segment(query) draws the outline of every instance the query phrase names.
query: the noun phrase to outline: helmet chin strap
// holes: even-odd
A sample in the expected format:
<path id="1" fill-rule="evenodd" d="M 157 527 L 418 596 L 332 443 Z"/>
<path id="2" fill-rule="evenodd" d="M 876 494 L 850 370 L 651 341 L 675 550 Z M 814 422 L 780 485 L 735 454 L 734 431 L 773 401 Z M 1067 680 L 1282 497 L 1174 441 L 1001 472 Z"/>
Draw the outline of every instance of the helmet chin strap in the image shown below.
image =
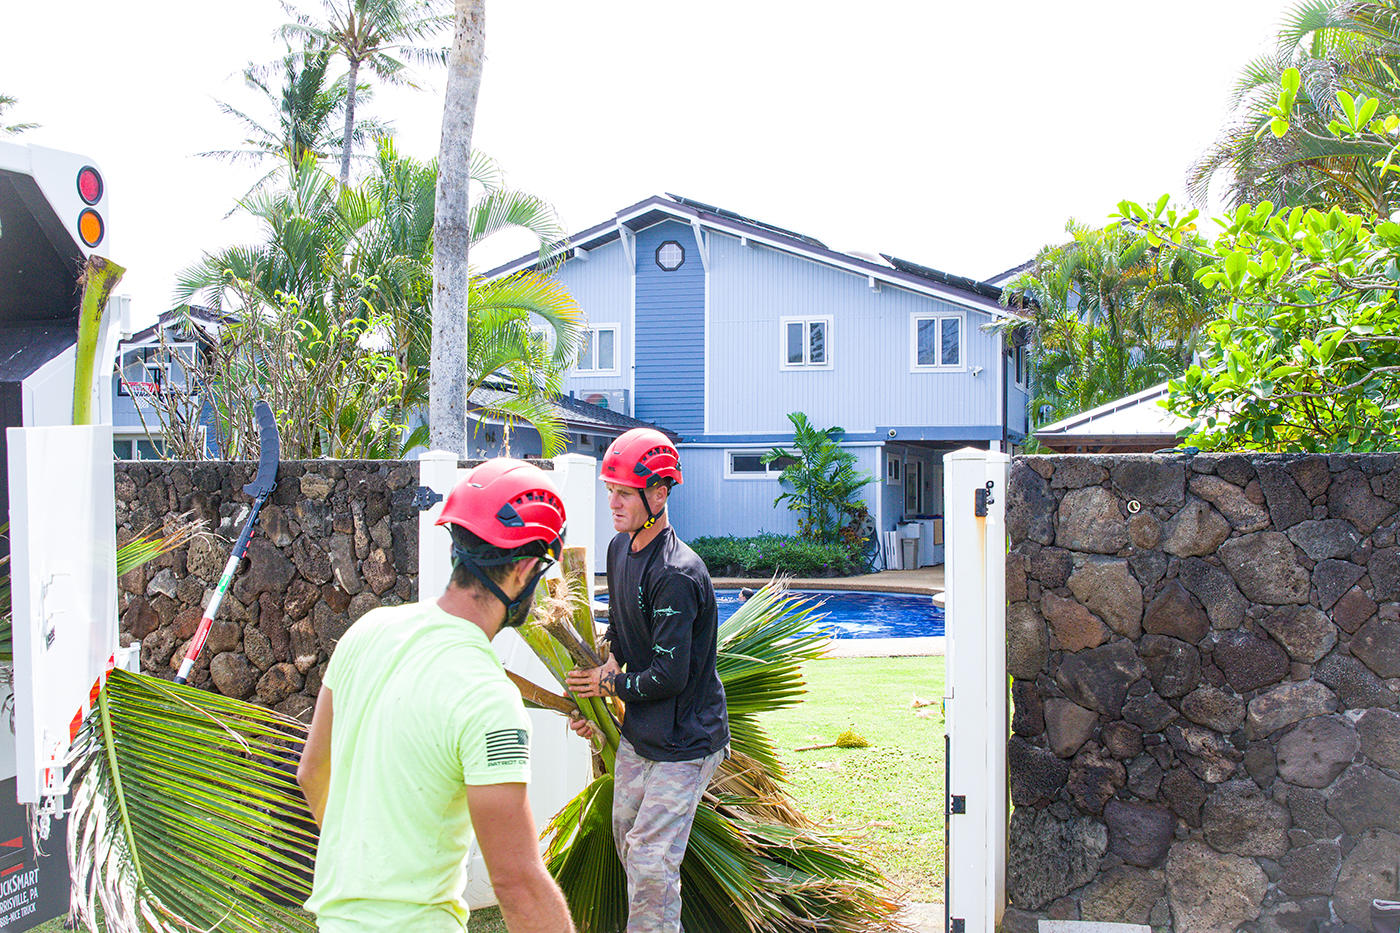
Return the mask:
<path id="1" fill-rule="evenodd" d="M 641 498 L 648 517 L 647 521 L 636 531 L 632 533 L 629 543 L 629 545 L 634 544 L 637 536 L 644 531 L 653 527 L 658 520 L 665 512 L 664 506 L 660 512 L 653 512 L 648 498 L 646 494 L 648 488 L 644 488 L 638 491 Z"/>
<path id="2" fill-rule="evenodd" d="M 454 544 L 452 550 L 452 558 L 455 565 L 460 564 L 476 577 L 505 607 L 505 617 L 504 624 L 509 627 L 519 627 L 525 620 L 521 611 L 521 607 L 528 604 L 532 598 L 539 581 L 547 570 L 541 569 L 534 574 L 514 599 L 509 598 L 500 587 L 485 574 L 470 553 Z"/>

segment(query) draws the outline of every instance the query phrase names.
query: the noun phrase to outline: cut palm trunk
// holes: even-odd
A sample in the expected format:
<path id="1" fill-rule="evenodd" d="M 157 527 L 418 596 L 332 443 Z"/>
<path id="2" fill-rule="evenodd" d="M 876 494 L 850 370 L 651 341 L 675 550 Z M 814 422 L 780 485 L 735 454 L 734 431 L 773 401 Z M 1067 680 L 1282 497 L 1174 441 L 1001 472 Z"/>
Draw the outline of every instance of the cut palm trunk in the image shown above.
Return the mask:
<path id="1" fill-rule="evenodd" d="M 818 605 L 786 593 L 784 584 L 775 582 L 757 592 L 720 628 L 717 668 L 727 696 L 732 751 L 700 804 L 682 869 L 683 925 L 689 931 L 725 930 L 782 933 L 817 930 L 850 933 L 900 929 L 894 917 L 899 908 L 886 881 L 853 840 L 819 829 L 803 816 L 785 790 L 786 773 L 773 744 L 758 721 L 758 713 L 799 703 L 806 692 L 800 666 L 823 653 L 829 636 L 815 631 Z M 615 851 L 611 826 L 613 760 L 619 739 L 618 724 L 607 704 L 596 698 L 574 698 L 581 713 L 597 727 L 603 772 L 546 825 L 546 864 L 562 888 L 580 933 L 619 933 L 627 924 L 626 878 Z M 565 618 L 584 646 L 596 645 L 587 572 L 578 550 L 569 549 L 561 562 L 569 584 L 553 586 L 521 633 L 558 682 L 577 664 L 590 664 L 571 637 L 555 638 Z"/>

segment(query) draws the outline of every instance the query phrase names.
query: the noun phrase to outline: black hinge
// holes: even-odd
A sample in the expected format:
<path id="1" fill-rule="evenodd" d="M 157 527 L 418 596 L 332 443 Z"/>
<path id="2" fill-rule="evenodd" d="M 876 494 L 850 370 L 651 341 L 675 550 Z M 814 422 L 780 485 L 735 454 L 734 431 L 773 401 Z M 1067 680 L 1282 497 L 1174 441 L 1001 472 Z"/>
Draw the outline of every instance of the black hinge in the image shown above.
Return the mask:
<path id="1" fill-rule="evenodd" d="M 410 503 L 419 510 L 424 511 L 430 508 L 435 504 L 443 500 L 443 495 L 425 486 L 418 486 Z"/>
<path id="2" fill-rule="evenodd" d="M 986 517 L 988 506 L 996 502 L 991 493 L 994 486 L 994 481 L 988 480 L 983 488 L 975 490 L 974 503 L 974 511 L 976 517 Z"/>
<path id="3" fill-rule="evenodd" d="M 955 918 L 950 921 L 950 933 L 965 933 L 965 920 L 961 918 Z"/>
<path id="4" fill-rule="evenodd" d="M 963 795 L 953 795 L 951 799 L 951 814 L 966 814 L 966 797 Z"/>

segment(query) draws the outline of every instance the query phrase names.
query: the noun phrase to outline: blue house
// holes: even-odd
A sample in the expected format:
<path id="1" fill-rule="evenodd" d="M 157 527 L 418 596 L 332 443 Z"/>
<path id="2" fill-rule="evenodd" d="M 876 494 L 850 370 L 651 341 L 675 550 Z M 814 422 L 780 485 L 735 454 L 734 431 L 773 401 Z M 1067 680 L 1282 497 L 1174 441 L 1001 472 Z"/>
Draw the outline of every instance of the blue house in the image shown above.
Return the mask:
<path id="1" fill-rule="evenodd" d="M 673 520 L 685 537 L 796 531 L 796 515 L 775 505 L 779 468 L 762 463 L 762 453 L 793 440 L 788 412 L 803 411 L 818 427 L 840 426 L 861 468 L 877 478 L 866 490 L 868 509 L 881 531 L 920 518 L 936 529 L 925 532 L 921 563 L 941 563 L 942 454 L 967 445 L 1009 449 L 1026 437 L 1028 402 L 1024 350 L 988 326 L 1012 313 L 998 304 L 1000 288 L 899 259 L 839 252 L 810 237 L 684 197 L 656 196 L 627 207 L 610 219 L 573 236 L 556 276 L 581 305 L 589 321 L 589 340 L 564 386 L 568 395 L 659 425 L 678 437 L 687 483 L 673 505 Z M 539 257 L 530 255 L 490 271 L 495 278 L 535 267 Z"/>
<path id="2" fill-rule="evenodd" d="M 118 345 L 112 389 L 112 413 L 114 452 L 117 459 L 160 459 L 170 454 L 164 435 L 169 431 L 180 431 L 188 435 L 191 448 L 203 448 L 206 457 L 219 456 L 212 410 L 201 403 L 196 386 L 191 384 L 190 373 L 199 357 L 217 347 L 223 328 L 233 317 L 198 306 L 181 307 L 162 313 L 154 324 L 123 339 Z"/>

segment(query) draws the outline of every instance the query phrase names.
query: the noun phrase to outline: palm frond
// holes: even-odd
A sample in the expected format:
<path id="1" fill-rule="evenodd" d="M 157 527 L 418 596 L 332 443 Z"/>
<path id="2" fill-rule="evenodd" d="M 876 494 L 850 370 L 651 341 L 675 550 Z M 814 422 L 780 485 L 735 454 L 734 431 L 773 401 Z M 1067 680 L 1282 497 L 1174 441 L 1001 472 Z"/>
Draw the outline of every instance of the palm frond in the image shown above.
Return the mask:
<path id="1" fill-rule="evenodd" d="M 698 809 L 681 870 L 683 891 L 682 924 L 685 929 L 791 933 L 816 930 L 855 933 L 898 929 L 892 918 L 898 909 L 882 876 L 852 841 L 817 829 L 800 813 L 780 785 L 784 769 L 755 715 L 756 710 L 778 708 L 798 702 L 804 690 L 800 664 L 819 655 L 829 637 L 815 627 L 819 620 L 810 601 L 787 594 L 779 580 L 756 592 L 719 630 L 718 666 L 729 706 L 732 754 L 720 767 Z M 545 863 L 562 888 L 577 926 L 586 933 L 621 933 L 627 922 L 626 878 L 614 845 L 611 823 L 613 778 L 606 770 L 547 823 Z M 525 639 L 557 677 L 574 664 L 543 624 L 524 628 Z M 597 723 L 597 714 L 580 701 L 580 710 Z"/>
<path id="2" fill-rule="evenodd" d="M 205 691 L 114 669 L 73 749 L 70 765 L 77 777 L 68 835 L 73 914 L 94 931 L 100 918 L 108 933 L 186 932 L 192 929 L 313 931 L 314 923 L 296 908 L 308 893 L 318 834 L 293 776 L 306 727 L 274 711 Z"/>

